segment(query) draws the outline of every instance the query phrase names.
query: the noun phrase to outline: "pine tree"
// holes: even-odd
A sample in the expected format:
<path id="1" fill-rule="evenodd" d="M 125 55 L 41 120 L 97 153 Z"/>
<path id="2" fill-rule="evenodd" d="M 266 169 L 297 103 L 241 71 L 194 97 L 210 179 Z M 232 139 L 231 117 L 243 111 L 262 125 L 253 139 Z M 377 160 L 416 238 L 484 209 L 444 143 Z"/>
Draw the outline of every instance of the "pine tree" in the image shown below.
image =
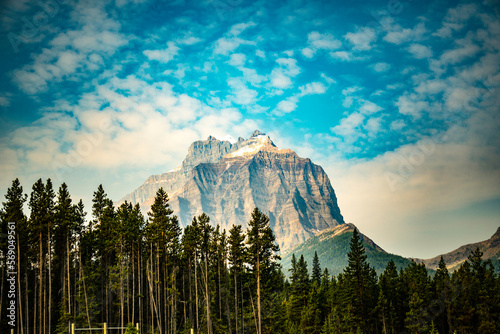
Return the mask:
<path id="1" fill-rule="evenodd" d="M 388 263 L 384 271 L 381 275 L 379 281 L 379 289 L 380 291 L 378 303 L 378 310 L 380 319 L 382 323 L 383 333 L 394 333 L 403 331 L 401 324 L 404 318 L 400 319 L 398 313 L 402 306 L 400 302 L 399 287 L 399 278 L 397 269 L 395 263 L 391 259 Z"/>
<path id="2" fill-rule="evenodd" d="M 57 316 L 57 332 L 61 333 L 65 333 L 68 329 L 71 322 L 74 318 L 72 311 L 72 281 L 71 277 L 74 267 L 74 257 L 73 246 L 76 242 L 76 236 L 81 233 L 83 223 L 78 216 L 78 206 L 73 204 L 67 186 L 64 182 L 60 187 L 58 193 L 57 203 L 55 207 L 54 222 L 54 268 L 56 273 L 55 278 L 55 289 L 56 293 L 54 303 L 59 307 L 59 312 Z"/>
<path id="3" fill-rule="evenodd" d="M 262 334 L 262 301 L 269 297 L 262 294 L 264 292 L 265 282 L 266 274 L 270 274 L 271 271 L 275 270 L 278 266 L 276 262 L 280 258 L 276 253 L 280 250 L 275 241 L 275 237 L 272 230 L 269 225 L 269 218 L 256 207 L 252 213 L 252 218 L 248 224 L 247 238 L 248 252 L 248 260 L 256 281 L 257 303 L 257 333 Z"/>
<path id="4" fill-rule="evenodd" d="M 403 272 L 402 277 L 405 286 L 408 292 L 409 298 L 407 301 L 408 305 L 408 311 L 406 312 L 405 325 L 407 329 L 410 333 L 419 333 L 423 331 L 428 331 L 430 327 L 430 321 L 429 306 L 433 298 L 431 281 L 424 264 L 417 264 L 414 260 Z"/>
<path id="5" fill-rule="evenodd" d="M 243 271 L 243 266 L 245 262 L 246 256 L 246 250 L 244 244 L 245 236 L 242 230 L 241 225 L 233 225 L 229 232 L 229 262 L 234 281 L 234 306 L 235 328 L 236 333 L 240 333 L 239 332 L 238 320 L 240 311 L 238 305 L 238 278 L 242 275 Z M 241 310 L 241 311 L 243 315 L 243 310 Z"/>
<path id="6" fill-rule="evenodd" d="M 435 293 L 439 302 L 440 310 L 439 314 L 437 314 L 436 324 L 432 325 L 436 327 L 436 331 L 439 329 L 440 332 L 447 333 L 452 332 L 451 315 L 451 310 L 450 305 L 452 298 L 452 289 L 450 277 L 446 264 L 443 257 L 441 256 L 434 278 Z"/>
<path id="7" fill-rule="evenodd" d="M 199 241 L 200 262 L 201 280 L 203 284 L 204 290 L 206 325 L 207 334 L 213 333 L 213 323 L 212 316 L 213 318 L 211 303 L 212 286 L 209 274 L 209 269 L 212 258 L 212 252 L 211 252 L 214 234 L 214 229 L 210 222 L 209 216 L 203 213 L 196 218 L 196 223 Z"/>
<path id="8" fill-rule="evenodd" d="M 35 332 L 43 333 L 50 330 L 51 326 L 51 306 L 52 301 L 51 294 L 52 273 L 51 272 L 52 248 L 52 239 L 54 200 L 55 195 L 53 191 L 50 179 L 48 179 L 45 186 L 40 178 L 33 186 L 29 201 L 30 215 L 28 223 L 28 228 L 32 242 L 31 252 L 36 257 L 36 265 L 38 269 L 35 290 L 36 307 L 34 314 L 34 322 Z"/>
<path id="9" fill-rule="evenodd" d="M 348 253 L 348 265 L 344 270 L 347 292 L 344 296 L 347 299 L 343 302 L 352 305 L 352 328 L 359 329 L 363 332 L 368 333 L 375 331 L 374 318 L 374 312 L 378 299 L 376 281 L 376 274 L 374 269 L 369 265 L 363 244 L 356 228 L 355 227 L 350 243 L 350 250 Z M 345 313 L 350 315 L 350 312 Z"/>
<path id="10" fill-rule="evenodd" d="M 180 230 L 178 220 L 169 206 L 169 199 L 167 194 L 161 187 L 156 194 L 154 202 L 148 214 L 149 218 L 149 223 L 146 227 L 146 236 L 150 246 L 149 275 L 148 275 L 150 295 L 151 312 L 156 320 L 156 324 L 161 334 L 163 333 L 164 328 L 175 330 L 177 326 L 175 317 L 176 309 L 176 296 L 175 279 L 174 274 L 177 270 L 176 265 L 179 248 L 179 244 Z M 154 321 L 152 321 L 152 327 L 154 327 Z"/>
<path id="11" fill-rule="evenodd" d="M 311 276 L 312 281 L 317 283 L 317 287 L 318 286 L 321 284 L 321 276 L 322 274 L 318 256 L 316 251 L 315 251 L 313 260 L 312 271 L 312 278 Z"/>
<path id="12" fill-rule="evenodd" d="M 5 196 L 6 202 L 2 202 L 2 209 L 0 212 L 0 233 L 6 237 L 0 239 L 0 246 L 2 250 L 8 250 L 7 244 L 12 226 L 16 245 L 15 250 L 15 262 L 11 264 L 7 265 L 7 256 L 1 257 L 0 264 L 2 271 L 0 278 L 1 279 L 0 316 L 0 326 L 6 326 L 7 317 L 3 315 L 7 308 L 6 287 L 6 272 L 15 269 L 18 271 L 16 286 L 17 296 L 17 301 L 18 326 L 26 330 L 29 325 L 27 319 L 29 311 L 25 301 L 28 299 L 28 291 L 22 288 L 28 284 L 27 278 L 29 258 L 25 251 L 29 246 L 27 219 L 23 211 L 23 206 L 27 199 L 27 195 L 23 193 L 23 189 L 17 177 L 8 189 Z"/>

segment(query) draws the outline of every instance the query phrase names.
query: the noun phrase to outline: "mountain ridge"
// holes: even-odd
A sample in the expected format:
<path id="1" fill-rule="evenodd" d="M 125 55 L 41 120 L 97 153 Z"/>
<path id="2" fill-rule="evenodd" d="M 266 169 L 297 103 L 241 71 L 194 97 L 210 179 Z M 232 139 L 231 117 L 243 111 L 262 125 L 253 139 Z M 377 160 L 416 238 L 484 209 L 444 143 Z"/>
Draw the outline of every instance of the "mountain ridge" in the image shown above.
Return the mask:
<path id="1" fill-rule="evenodd" d="M 288 251 L 283 253 L 281 263 L 283 267 L 283 272 L 288 276 L 288 270 L 291 266 L 292 253 L 297 257 L 303 255 L 308 264 L 312 265 L 314 254 L 316 251 L 322 269 L 327 268 L 330 274 L 336 275 L 343 272 L 348 263 L 348 253 L 350 249 L 350 243 L 355 225 L 350 223 L 346 223 L 335 227 L 324 230 Z M 364 245 L 368 261 L 378 274 L 382 273 L 389 261 L 393 260 L 398 268 L 402 268 L 410 264 L 411 260 L 398 255 L 388 253 L 363 233 L 359 232 L 360 237 Z"/>
<path id="2" fill-rule="evenodd" d="M 428 269 L 437 269 L 441 256 L 442 256 L 447 265 L 448 270 L 453 271 L 459 267 L 462 263 L 466 261 L 470 253 L 478 247 L 483 253 L 483 259 L 485 260 L 490 259 L 498 261 L 500 260 L 500 227 L 498 227 L 495 233 L 488 239 L 478 242 L 468 244 L 461 246 L 454 250 L 428 259 L 414 259 L 416 262 L 425 264 Z"/>

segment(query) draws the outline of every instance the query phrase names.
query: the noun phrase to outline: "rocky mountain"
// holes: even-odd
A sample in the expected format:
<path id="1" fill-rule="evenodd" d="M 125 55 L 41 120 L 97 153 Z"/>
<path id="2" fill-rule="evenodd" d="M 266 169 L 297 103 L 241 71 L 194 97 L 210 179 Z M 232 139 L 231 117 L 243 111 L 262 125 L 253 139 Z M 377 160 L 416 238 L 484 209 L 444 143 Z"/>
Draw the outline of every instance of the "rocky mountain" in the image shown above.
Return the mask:
<path id="1" fill-rule="evenodd" d="M 314 253 L 317 252 L 319 261 L 322 269 L 327 268 L 330 274 L 336 275 L 342 272 L 348 263 L 348 259 L 347 254 L 350 249 L 350 242 L 355 226 L 347 223 L 331 228 L 327 229 L 307 240 L 303 243 L 290 250 L 282 256 L 282 261 L 283 271 L 287 277 L 289 275 L 288 269 L 291 268 L 291 259 L 293 253 L 297 258 L 303 255 L 309 266 L 309 270 L 311 270 L 313 261 Z M 380 247 L 367 236 L 360 233 L 360 236 L 363 242 L 367 256 L 367 260 L 379 275 L 386 268 L 388 261 L 393 260 L 398 268 L 403 268 L 410 264 L 410 260 L 400 256 L 388 253 Z"/>
<path id="2" fill-rule="evenodd" d="M 291 149 L 279 149 L 268 136 L 256 130 L 247 140 L 240 137 L 237 141 L 221 140 L 211 136 L 204 140 L 195 142 L 188 148 L 188 153 L 181 166 L 164 174 L 150 176 L 145 183 L 121 200 L 140 204 L 145 214 L 153 202 L 156 191 L 161 187 L 169 194 L 171 207 L 179 218 L 182 226 L 189 224 L 194 216 L 206 212 L 213 222 L 228 230 L 234 224 L 246 226 L 253 208 L 257 207 L 268 216 L 281 250 L 285 251 L 325 229 L 331 228 L 344 223 L 334 191 L 324 170 L 309 159 L 300 157 Z"/>
<path id="3" fill-rule="evenodd" d="M 498 265 L 500 260 L 500 226 L 490 239 L 483 241 L 462 246 L 451 252 L 428 259 L 414 259 L 420 263 L 425 263 L 426 267 L 430 269 L 437 269 L 441 256 L 443 256 L 448 268 L 448 270 L 453 271 L 459 267 L 468 257 L 472 251 L 478 248 L 483 252 L 483 260 L 491 259 L 497 269 L 500 268 Z"/>

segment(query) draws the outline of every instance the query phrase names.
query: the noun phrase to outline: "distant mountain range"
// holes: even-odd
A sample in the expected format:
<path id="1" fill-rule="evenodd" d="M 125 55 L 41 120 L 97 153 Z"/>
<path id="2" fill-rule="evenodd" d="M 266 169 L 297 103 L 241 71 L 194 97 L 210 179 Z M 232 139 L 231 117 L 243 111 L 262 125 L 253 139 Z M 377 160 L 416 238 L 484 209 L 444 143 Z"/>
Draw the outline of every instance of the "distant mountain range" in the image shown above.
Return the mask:
<path id="1" fill-rule="evenodd" d="M 194 216 L 204 212 L 209 215 L 213 224 L 220 224 L 222 228 L 229 229 L 233 224 L 246 226 L 254 206 L 270 217 L 270 224 L 274 231 L 280 248 L 285 251 L 303 242 L 321 231 L 344 223 L 333 188 L 323 168 L 313 163 L 307 158 L 301 158 L 293 150 L 277 148 L 269 137 L 257 130 L 247 140 L 240 137 L 237 141 L 216 138 L 211 136 L 204 140 L 194 142 L 189 148 L 188 153 L 181 166 L 164 174 L 150 176 L 145 183 L 121 200 L 140 204 L 144 214 L 148 211 L 154 199 L 157 190 L 161 187 L 169 194 L 171 207 L 179 218 L 182 226 L 189 224 Z"/>
<path id="2" fill-rule="evenodd" d="M 441 256 L 443 256 L 443 258 L 446 263 L 449 270 L 453 271 L 459 267 L 467 258 L 472 251 L 478 248 L 483 252 L 483 260 L 491 259 L 496 269 L 500 270 L 499 262 L 500 258 L 500 226 L 490 239 L 483 241 L 462 246 L 448 253 L 429 259 L 415 259 L 417 262 L 425 264 L 427 268 L 433 269 L 437 269 Z"/>
<path id="3" fill-rule="evenodd" d="M 205 140 L 196 141 L 190 145 L 187 156 L 178 168 L 159 175 L 152 175 L 138 188 L 121 199 L 118 204 L 128 201 L 134 204 L 139 203 L 144 213 L 148 212 L 158 189 L 162 186 L 169 195 L 171 207 L 183 226 L 190 224 L 193 217 L 204 212 L 209 215 L 213 224 L 220 224 L 222 228 L 228 229 L 233 225 L 242 225 L 245 229 L 253 208 L 257 207 L 268 216 L 283 256 L 282 263 L 285 272 L 289 268 L 292 254 L 303 255 L 310 265 L 316 250 L 321 264 L 335 274 L 340 273 L 347 264 L 347 254 L 354 225 L 345 223 L 337 203 L 337 199 L 328 177 L 321 166 L 312 163 L 310 159 L 300 157 L 292 150 L 278 148 L 266 134 L 257 130 L 247 139 L 218 138 L 210 136 Z M 500 254 L 500 228 L 491 239 L 482 242 L 463 246 L 443 256 L 451 271 L 465 261 L 472 250 L 478 247 L 484 252 L 484 259 L 491 259 L 498 266 Z M 391 258 L 399 268 L 408 265 L 411 260 L 397 255 L 387 253 L 366 236 L 362 235 L 370 263 L 380 273 Z M 436 269 L 440 256 L 430 259 L 413 259 L 425 263 L 429 269 Z"/>

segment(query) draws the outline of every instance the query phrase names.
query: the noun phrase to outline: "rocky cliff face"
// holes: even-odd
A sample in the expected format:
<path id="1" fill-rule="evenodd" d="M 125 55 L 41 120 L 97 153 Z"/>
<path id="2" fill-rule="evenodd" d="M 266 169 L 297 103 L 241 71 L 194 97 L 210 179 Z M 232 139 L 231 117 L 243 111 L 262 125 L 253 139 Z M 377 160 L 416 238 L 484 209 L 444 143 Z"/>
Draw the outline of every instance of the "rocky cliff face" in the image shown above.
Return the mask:
<path id="1" fill-rule="evenodd" d="M 183 226 L 189 224 L 194 216 L 206 212 L 213 222 L 228 230 L 234 224 L 246 226 L 253 208 L 257 207 L 269 216 L 271 226 L 274 231 L 281 249 L 285 251 L 323 230 L 344 223 L 334 191 L 326 174 L 321 167 L 312 163 L 309 159 L 299 157 L 294 151 L 277 148 L 268 136 L 256 131 L 246 140 L 240 138 L 234 142 L 219 140 L 213 137 L 192 144 L 182 165 L 177 169 L 161 175 L 149 177 L 143 185 L 121 200 L 140 204 L 144 212 L 148 211 L 158 188 L 163 187 L 170 196 L 170 204 Z"/>

